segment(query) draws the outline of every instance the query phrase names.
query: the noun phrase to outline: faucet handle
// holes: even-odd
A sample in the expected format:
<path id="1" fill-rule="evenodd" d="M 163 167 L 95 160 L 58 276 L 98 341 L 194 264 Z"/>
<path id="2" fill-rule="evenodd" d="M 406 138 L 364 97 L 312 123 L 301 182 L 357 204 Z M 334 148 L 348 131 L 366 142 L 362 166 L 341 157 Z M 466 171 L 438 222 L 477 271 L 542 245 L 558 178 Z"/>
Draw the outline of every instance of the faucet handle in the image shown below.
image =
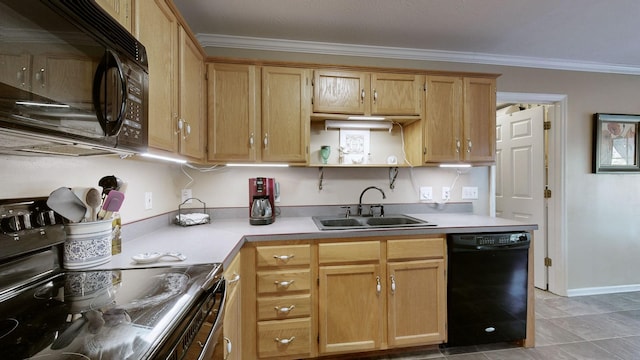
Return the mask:
<path id="1" fill-rule="evenodd" d="M 345 214 L 345 218 L 349 218 L 351 214 L 350 206 L 341 206 L 342 209 L 345 209 L 346 213 Z"/>
<path id="2" fill-rule="evenodd" d="M 384 206 L 381 204 L 377 204 L 375 205 L 371 205 L 370 208 L 370 216 L 374 216 L 374 208 L 379 208 L 380 210 L 380 217 L 383 217 L 384 215 Z"/>

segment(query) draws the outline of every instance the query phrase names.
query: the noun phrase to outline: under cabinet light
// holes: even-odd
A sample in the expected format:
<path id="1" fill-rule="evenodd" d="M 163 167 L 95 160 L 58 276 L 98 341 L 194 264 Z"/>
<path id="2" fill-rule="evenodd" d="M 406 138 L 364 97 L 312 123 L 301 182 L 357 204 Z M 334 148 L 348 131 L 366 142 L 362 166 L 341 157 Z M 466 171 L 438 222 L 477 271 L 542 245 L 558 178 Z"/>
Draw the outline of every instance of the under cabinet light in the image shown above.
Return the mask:
<path id="1" fill-rule="evenodd" d="M 350 116 L 346 118 L 349 120 L 362 120 L 366 121 L 370 120 L 373 121 L 377 121 L 386 120 L 386 118 L 385 117 L 377 116 Z"/>
<path id="2" fill-rule="evenodd" d="M 225 165 L 228 167 L 289 167 L 289 165 L 288 164 L 276 163 L 260 163 L 256 164 L 250 163 L 229 163 Z"/>
<path id="3" fill-rule="evenodd" d="M 445 164 L 440 164 L 439 167 L 444 168 L 467 168 L 471 167 L 471 164 L 459 163 L 461 164 L 449 163 L 443 163 Z"/>
<path id="4" fill-rule="evenodd" d="M 394 123 L 387 121 L 371 121 L 349 120 L 344 121 L 334 120 L 325 120 L 325 131 L 331 128 L 336 129 L 349 129 L 353 130 L 374 129 L 381 129 L 391 131 Z"/>
<path id="5" fill-rule="evenodd" d="M 149 153 L 142 153 L 141 156 L 144 157 L 161 160 L 166 161 L 174 162 L 182 164 L 186 163 L 188 161 L 181 159 L 173 158 L 165 156 L 157 155 Z"/>

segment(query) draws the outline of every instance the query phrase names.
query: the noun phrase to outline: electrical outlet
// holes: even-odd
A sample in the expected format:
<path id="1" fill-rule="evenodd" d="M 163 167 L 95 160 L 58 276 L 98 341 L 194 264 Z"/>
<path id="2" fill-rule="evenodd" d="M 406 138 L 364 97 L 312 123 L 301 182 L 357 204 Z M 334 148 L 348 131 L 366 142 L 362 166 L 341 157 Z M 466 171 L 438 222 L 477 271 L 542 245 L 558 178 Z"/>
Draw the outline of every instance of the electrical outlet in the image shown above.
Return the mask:
<path id="1" fill-rule="evenodd" d="M 478 187 L 463 187 L 462 190 L 462 199 L 465 200 L 477 200 L 478 198 Z"/>
<path id="2" fill-rule="evenodd" d="M 194 201 L 192 199 L 191 201 L 192 195 L 192 189 L 182 189 L 181 194 L 181 202 L 183 203 L 190 204 Z M 189 199 L 188 201 L 186 200 Z"/>
<path id="3" fill-rule="evenodd" d="M 145 210 L 149 210 L 152 209 L 152 192 L 145 192 Z"/>
<path id="4" fill-rule="evenodd" d="M 423 201 L 429 201 L 433 199 L 433 191 L 432 187 L 428 186 L 423 186 L 421 187 L 420 188 L 420 200 Z"/>
<path id="5" fill-rule="evenodd" d="M 443 201 L 450 200 L 450 196 L 451 196 L 450 192 L 450 188 L 448 187 L 442 187 L 442 199 Z"/>

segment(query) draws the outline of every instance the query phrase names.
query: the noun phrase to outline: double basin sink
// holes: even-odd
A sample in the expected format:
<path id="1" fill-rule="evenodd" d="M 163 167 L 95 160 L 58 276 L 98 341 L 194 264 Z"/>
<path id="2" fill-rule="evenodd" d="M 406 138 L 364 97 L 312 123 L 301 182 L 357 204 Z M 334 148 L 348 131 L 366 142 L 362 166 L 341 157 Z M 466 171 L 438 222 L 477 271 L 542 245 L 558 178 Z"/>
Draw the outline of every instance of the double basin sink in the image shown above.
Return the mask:
<path id="1" fill-rule="evenodd" d="M 393 228 L 437 226 L 429 222 L 405 215 L 399 214 L 393 215 L 386 215 L 382 217 L 360 216 L 341 217 L 333 216 L 316 216 L 312 218 L 317 227 L 321 230 L 335 230 L 358 229 Z"/>

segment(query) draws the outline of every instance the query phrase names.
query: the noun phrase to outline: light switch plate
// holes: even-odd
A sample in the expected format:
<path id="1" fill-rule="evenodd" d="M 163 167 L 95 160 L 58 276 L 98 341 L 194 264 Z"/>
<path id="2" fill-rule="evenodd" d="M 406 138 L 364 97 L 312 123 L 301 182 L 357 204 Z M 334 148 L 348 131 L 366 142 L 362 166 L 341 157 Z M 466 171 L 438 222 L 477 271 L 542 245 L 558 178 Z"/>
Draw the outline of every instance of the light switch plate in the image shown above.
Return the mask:
<path id="1" fill-rule="evenodd" d="M 190 204 L 194 201 L 192 200 L 188 200 L 187 202 L 187 199 L 191 199 L 193 197 L 192 194 L 192 189 L 182 189 L 181 194 L 181 203 L 185 203 L 186 200 L 186 204 Z"/>
<path id="2" fill-rule="evenodd" d="M 462 199 L 465 200 L 477 200 L 478 198 L 478 187 L 463 187 L 462 190 Z"/>

